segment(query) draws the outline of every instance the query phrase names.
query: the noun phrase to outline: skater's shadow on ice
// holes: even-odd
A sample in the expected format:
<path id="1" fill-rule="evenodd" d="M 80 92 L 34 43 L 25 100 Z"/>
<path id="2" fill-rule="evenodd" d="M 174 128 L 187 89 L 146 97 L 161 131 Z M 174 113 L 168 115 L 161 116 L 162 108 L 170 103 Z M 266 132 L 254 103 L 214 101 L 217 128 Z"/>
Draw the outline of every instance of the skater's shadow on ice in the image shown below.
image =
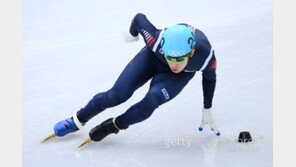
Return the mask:
<path id="1" fill-rule="evenodd" d="M 122 149 L 126 151 L 135 151 L 139 150 L 139 148 L 147 150 L 162 151 L 166 150 L 167 151 L 178 151 L 176 150 L 183 151 L 191 151 L 193 150 L 201 152 L 216 152 L 218 140 L 217 139 L 209 138 L 196 138 L 192 139 L 188 138 L 188 140 L 170 141 L 170 143 L 167 141 L 163 139 L 153 139 L 143 141 L 137 140 L 127 140 L 107 139 L 100 142 L 92 142 L 84 146 L 81 150 L 95 150 L 114 149 L 118 148 Z"/>
<path id="2" fill-rule="evenodd" d="M 76 156 L 88 155 L 92 158 L 92 155 L 96 155 L 101 152 L 103 153 L 110 152 L 118 152 L 116 153 L 124 152 L 124 155 L 136 155 L 140 156 L 144 154 L 149 154 L 153 159 L 153 156 L 174 155 L 177 153 L 183 155 L 191 155 L 193 154 L 197 156 L 196 158 L 203 158 L 199 160 L 201 160 L 206 166 L 217 167 L 215 162 L 217 149 L 218 145 L 218 141 L 214 138 L 192 138 L 190 145 L 185 145 L 185 142 L 178 141 L 180 143 L 175 143 L 168 147 L 163 139 L 152 139 L 143 141 L 137 140 L 125 140 L 109 139 L 96 143 L 97 142 L 92 142 L 86 145 L 82 148 L 77 150 Z"/>

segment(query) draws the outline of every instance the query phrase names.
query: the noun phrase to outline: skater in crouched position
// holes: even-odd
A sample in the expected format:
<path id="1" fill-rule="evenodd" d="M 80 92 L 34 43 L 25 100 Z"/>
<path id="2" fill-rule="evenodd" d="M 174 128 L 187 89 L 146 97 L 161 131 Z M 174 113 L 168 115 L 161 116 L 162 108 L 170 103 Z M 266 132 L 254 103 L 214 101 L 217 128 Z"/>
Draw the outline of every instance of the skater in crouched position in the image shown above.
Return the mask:
<path id="1" fill-rule="evenodd" d="M 130 28 L 123 34 L 125 42 L 131 42 L 139 40 L 139 34 L 141 34 L 146 44 L 144 48 L 129 62 L 111 89 L 105 92 L 99 93 L 92 98 L 85 107 L 75 113 L 72 117 L 57 123 L 54 127 L 55 135 L 62 136 L 80 129 L 93 117 L 110 107 L 116 106 L 126 101 L 132 96 L 133 92 L 143 85 L 152 78 L 149 90 L 143 99 L 129 108 L 127 111 L 115 118 L 108 119 L 92 129 L 89 134 L 90 140 L 95 141 L 100 141 L 108 135 L 113 133 L 117 133 L 121 130 L 126 129 L 131 125 L 141 122 L 150 117 L 157 107 L 169 101 L 178 95 L 186 85 L 194 76 L 197 70 L 202 72 L 203 99 L 204 105 L 202 109 L 203 114 L 202 119 L 202 123 L 198 130 L 202 131 L 207 122 L 218 137 L 220 134 L 215 125 L 212 118 L 211 113 L 212 102 L 216 83 L 216 59 L 210 43 L 204 33 L 197 29 L 187 24 L 178 24 L 162 29 L 158 29 L 148 21 L 145 15 L 139 13 L 133 19 Z"/>

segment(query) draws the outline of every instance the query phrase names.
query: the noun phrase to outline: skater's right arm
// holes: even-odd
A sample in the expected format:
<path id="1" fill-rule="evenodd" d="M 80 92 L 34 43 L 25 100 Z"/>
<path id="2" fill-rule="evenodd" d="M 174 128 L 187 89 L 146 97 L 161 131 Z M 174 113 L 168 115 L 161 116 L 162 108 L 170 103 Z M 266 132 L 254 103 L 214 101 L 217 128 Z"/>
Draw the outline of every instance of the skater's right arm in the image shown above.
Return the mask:
<path id="1" fill-rule="evenodd" d="M 144 40 L 144 41 L 149 48 L 152 49 L 157 40 L 158 36 L 159 36 L 160 30 L 159 30 L 152 24 L 150 22 L 143 13 L 138 13 L 133 19 L 130 27 L 128 31 L 123 34 L 124 38 L 126 42 L 130 42 L 137 41 L 139 37 L 138 33 L 139 34 L 141 34 Z"/>

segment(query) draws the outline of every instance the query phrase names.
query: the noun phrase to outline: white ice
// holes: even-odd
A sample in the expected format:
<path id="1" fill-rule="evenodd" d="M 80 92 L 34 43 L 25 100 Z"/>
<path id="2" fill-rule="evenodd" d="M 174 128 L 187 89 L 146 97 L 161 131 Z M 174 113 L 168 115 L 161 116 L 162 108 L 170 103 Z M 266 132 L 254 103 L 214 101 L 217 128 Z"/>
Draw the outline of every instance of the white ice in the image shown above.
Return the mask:
<path id="1" fill-rule="evenodd" d="M 272 0 L 226 0 L 220 1 L 206 0 L 178 1 L 136 0 L 117 1 L 65 0 L 24 0 L 23 5 L 23 107 L 22 115 L 23 119 L 23 149 L 22 153 L 24 167 L 57 167 L 66 166 L 70 167 L 117 166 L 175 166 L 260 167 L 272 166 L 272 80 L 272 63 Z M 76 147 L 87 138 L 89 130 L 108 118 L 116 116 L 126 111 L 129 107 L 143 98 L 149 87 L 149 82 L 135 92 L 133 96 L 123 104 L 106 110 L 94 118 L 80 131 L 62 138 L 55 138 L 41 145 L 40 141 L 52 133 L 54 124 L 70 116 L 86 104 L 96 94 L 109 89 L 127 64 L 145 44 L 140 37 L 140 42 L 127 44 L 122 39 L 121 32 L 129 27 L 132 19 L 139 12 L 144 13 L 158 29 L 179 23 L 187 23 L 201 30 L 207 35 L 215 50 L 217 61 L 217 85 L 213 105 L 213 115 L 221 133 L 221 137 L 216 137 L 207 126 L 203 132 L 199 132 L 198 128 L 201 122 L 202 97 L 201 76 L 199 72 L 176 98 L 158 108 L 149 119 L 115 135 L 111 135 L 99 143 L 90 143 L 80 150 Z M 254 141 L 246 145 L 232 141 L 237 138 L 240 131 L 250 131 Z"/>

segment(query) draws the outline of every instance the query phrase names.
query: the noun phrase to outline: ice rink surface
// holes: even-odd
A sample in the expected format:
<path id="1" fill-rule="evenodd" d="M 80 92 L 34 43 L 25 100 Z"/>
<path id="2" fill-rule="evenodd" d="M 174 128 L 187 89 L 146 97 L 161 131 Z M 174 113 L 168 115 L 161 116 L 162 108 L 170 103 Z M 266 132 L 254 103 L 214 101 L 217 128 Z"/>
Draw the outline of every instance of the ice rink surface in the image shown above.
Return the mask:
<path id="1" fill-rule="evenodd" d="M 140 0 L 136 1 L 129 0 L 124 1 L 56 0 L 47 1 L 43 0 L 23 0 L 23 109 L 22 113 L 23 121 L 23 149 L 22 153 L 24 167 L 58 167 L 131 166 L 148 167 L 152 166 L 237 167 L 272 167 L 272 95 L 273 68 L 272 53 L 272 0 L 231 0 L 215 1 L 211 0 L 173 1 Z M 110 89 L 123 69 L 144 45 L 142 38 L 136 43 L 125 43 L 120 35 L 122 31 L 129 28 L 132 18 L 139 12 L 143 13 L 159 29 L 179 23 L 188 23 L 204 32 L 212 43 L 217 59 L 217 83 L 213 106 L 213 115 L 221 133 L 221 137 L 216 137 L 207 126 L 203 132 L 199 132 L 198 128 L 201 122 L 202 96 L 201 75 L 199 71 L 195 76 L 176 98 L 158 108 L 148 120 L 132 126 L 116 135 L 110 135 L 100 143 L 90 143 L 80 150 L 76 147 L 87 138 L 90 129 L 108 118 L 116 116 L 126 111 L 129 107 L 143 98 L 149 87 L 149 82 L 135 92 L 133 96 L 126 102 L 116 107 L 108 109 L 94 118 L 80 131 L 62 138 L 55 138 L 41 145 L 41 140 L 51 134 L 55 123 L 69 117 L 86 104 L 95 94 Z M 234 142 L 240 131 L 250 131 L 253 138 L 253 143 L 245 144 Z"/>

